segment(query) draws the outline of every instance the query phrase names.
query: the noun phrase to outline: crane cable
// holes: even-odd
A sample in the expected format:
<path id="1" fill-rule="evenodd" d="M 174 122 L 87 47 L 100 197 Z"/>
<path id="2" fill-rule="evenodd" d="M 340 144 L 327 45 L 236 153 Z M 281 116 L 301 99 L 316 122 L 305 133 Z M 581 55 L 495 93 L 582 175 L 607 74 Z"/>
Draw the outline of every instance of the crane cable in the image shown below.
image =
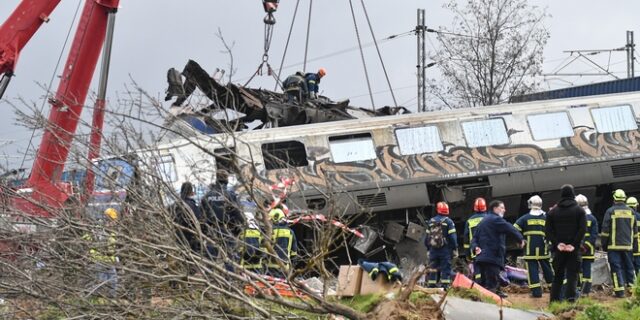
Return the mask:
<path id="1" fill-rule="evenodd" d="M 308 48 L 309 44 L 310 32 L 311 20 L 312 8 L 313 0 L 309 0 L 309 11 L 307 25 L 306 39 L 305 48 L 303 71 L 305 72 L 307 71 L 306 67 L 307 61 Z"/>
<path id="2" fill-rule="evenodd" d="M 364 56 L 363 50 L 357 24 L 355 13 L 353 7 L 352 0 L 349 0 L 349 3 L 353 20 L 358 43 L 361 57 L 363 65 L 369 93 L 373 110 L 375 113 L 375 105 L 372 91 L 368 73 L 366 62 Z"/>
<path id="3" fill-rule="evenodd" d="M 365 16 L 371 33 L 380 62 L 390 91 L 394 104 L 395 107 L 398 107 L 393 89 L 391 85 L 387 71 L 377 42 L 371 23 L 365 6 L 364 0 L 360 0 L 362 5 Z"/>
<path id="4" fill-rule="evenodd" d="M 51 91 L 53 82 L 56 77 L 56 73 L 60 65 L 65 49 L 67 45 L 75 23 L 77 18 L 80 7 L 83 1 L 79 1 L 75 11 L 72 21 L 70 25 L 64 42 L 54 69 L 54 71 L 47 87 L 47 96 Z M 19 168 L 22 168 L 26 160 L 26 157 L 33 144 L 32 142 L 35 135 L 36 127 L 34 127 L 31 134 L 27 147 L 23 157 Z M 44 99 L 40 108 L 40 113 L 42 113 L 46 104 L 48 101 L 48 99 Z"/>
<path id="5" fill-rule="evenodd" d="M 292 32 L 297 14 L 298 9 L 300 1 L 301 0 L 297 0 L 292 20 L 287 38 L 283 54 L 280 65 L 278 71 L 276 84 L 273 91 L 277 90 L 279 84 L 281 88 L 283 90 L 285 89 L 280 85 L 280 81 L 279 81 L 281 74 L 283 66 L 288 49 Z"/>
<path id="6" fill-rule="evenodd" d="M 262 61 L 258 67 L 256 71 L 244 85 L 245 87 L 253 80 L 255 76 L 260 75 L 264 75 L 262 70 L 266 64 L 267 71 L 267 75 L 273 76 L 277 85 L 280 82 L 274 71 L 268 61 L 269 57 L 268 53 L 270 48 L 275 24 L 275 20 L 269 20 L 265 18 L 264 23 L 264 43 Z M 270 12 L 269 17 L 272 17 Z"/>

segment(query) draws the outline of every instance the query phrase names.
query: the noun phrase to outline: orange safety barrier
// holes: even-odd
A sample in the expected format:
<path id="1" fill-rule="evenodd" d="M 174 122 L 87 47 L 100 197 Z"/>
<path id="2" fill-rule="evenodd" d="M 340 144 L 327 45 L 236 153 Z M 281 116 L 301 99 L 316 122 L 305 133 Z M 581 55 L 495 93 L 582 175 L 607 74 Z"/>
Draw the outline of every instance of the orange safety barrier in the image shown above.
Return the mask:
<path id="1" fill-rule="evenodd" d="M 287 283 L 279 281 L 268 281 L 273 288 L 273 290 L 261 282 L 256 281 L 256 282 L 249 284 L 245 285 L 244 292 L 249 295 L 256 295 L 260 293 L 267 295 L 275 295 L 274 290 L 281 296 L 286 297 L 295 297 L 304 298 L 307 296 L 298 290 L 294 291 Z"/>
<path id="2" fill-rule="evenodd" d="M 502 298 L 496 294 L 488 290 L 477 283 L 471 280 L 463 274 L 457 273 L 452 284 L 452 287 L 456 287 L 470 289 L 475 289 L 479 291 L 483 295 L 489 297 L 494 300 L 497 304 L 501 304 L 505 306 L 511 306 L 510 302 Z"/>

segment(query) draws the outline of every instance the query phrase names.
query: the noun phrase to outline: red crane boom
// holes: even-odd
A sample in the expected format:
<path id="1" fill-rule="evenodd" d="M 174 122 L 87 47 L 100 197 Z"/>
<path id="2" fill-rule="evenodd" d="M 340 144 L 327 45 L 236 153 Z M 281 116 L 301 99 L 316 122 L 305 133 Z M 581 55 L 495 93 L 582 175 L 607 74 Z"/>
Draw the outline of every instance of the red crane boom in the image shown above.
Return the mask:
<path id="1" fill-rule="evenodd" d="M 54 215 L 51 209 L 61 208 L 69 197 L 71 190 L 69 185 L 60 183 L 61 177 L 82 111 L 92 78 L 106 37 L 109 18 L 117 9 L 120 0 L 86 0 L 56 94 L 50 101 L 51 109 L 43 137 L 32 167 L 31 174 L 24 189 L 19 190 L 20 197 L 15 199 L 14 208 L 20 211 L 46 217 Z M 20 51 L 60 0 L 24 0 L 0 29 L 0 71 L 11 75 Z M 102 129 L 102 116 L 99 114 L 97 127 Z M 101 130 L 92 130 L 100 134 Z M 102 110 L 103 102 L 98 108 Z"/>

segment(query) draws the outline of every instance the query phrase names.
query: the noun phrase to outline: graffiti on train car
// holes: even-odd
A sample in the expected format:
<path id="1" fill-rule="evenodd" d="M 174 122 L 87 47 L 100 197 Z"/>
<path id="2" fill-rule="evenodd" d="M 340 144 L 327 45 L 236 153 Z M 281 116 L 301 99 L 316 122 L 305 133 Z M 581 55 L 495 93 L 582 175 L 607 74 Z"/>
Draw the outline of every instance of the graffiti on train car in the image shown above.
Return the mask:
<path id="1" fill-rule="evenodd" d="M 326 149 L 322 152 L 316 149 L 310 151 L 309 165 L 305 167 L 288 169 L 269 170 L 258 173 L 253 165 L 246 165 L 242 167 L 242 177 L 252 177 L 250 184 L 253 188 L 264 190 L 284 177 L 294 177 L 298 182 L 297 187 L 303 190 L 337 188 L 362 184 L 379 183 L 410 179 L 463 176 L 467 176 L 482 172 L 490 172 L 506 168 L 540 165 L 547 161 L 546 153 L 540 147 L 533 145 L 520 145 L 496 146 L 473 148 L 458 146 L 447 143 L 443 152 L 411 155 L 400 155 L 397 151 L 397 146 L 391 145 L 381 146 L 376 149 L 377 159 L 348 163 L 336 163 L 331 160 Z"/>
<path id="2" fill-rule="evenodd" d="M 606 133 L 598 133 L 593 128 L 582 126 L 574 128 L 575 136 L 561 139 L 562 146 L 572 155 L 579 158 L 588 157 L 614 156 L 629 153 L 636 153 L 640 151 L 640 130 Z"/>

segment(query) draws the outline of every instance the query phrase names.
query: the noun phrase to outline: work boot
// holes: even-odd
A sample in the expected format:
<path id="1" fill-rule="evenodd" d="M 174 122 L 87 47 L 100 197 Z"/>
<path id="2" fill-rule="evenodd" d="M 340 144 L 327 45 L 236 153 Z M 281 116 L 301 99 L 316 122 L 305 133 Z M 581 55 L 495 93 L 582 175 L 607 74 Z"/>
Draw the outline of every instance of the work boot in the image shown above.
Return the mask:
<path id="1" fill-rule="evenodd" d="M 622 290 L 618 291 L 615 291 L 614 293 L 616 298 L 624 298 L 625 296 L 625 292 Z"/>
<path id="2" fill-rule="evenodd" d="M 584 296 L 588 296 L 590 293 L 592 285 L 593 284 L 589 282 L 585 282 L 582 287 L 582 295 Z"/>
<path id="3" fill-rule="evenodd" d="M 496 292 L 496 296 L 497 295 L 502 298 L 504 299 L 508 297 L 508 295 L 500 289 L 499 288 Z"/>

